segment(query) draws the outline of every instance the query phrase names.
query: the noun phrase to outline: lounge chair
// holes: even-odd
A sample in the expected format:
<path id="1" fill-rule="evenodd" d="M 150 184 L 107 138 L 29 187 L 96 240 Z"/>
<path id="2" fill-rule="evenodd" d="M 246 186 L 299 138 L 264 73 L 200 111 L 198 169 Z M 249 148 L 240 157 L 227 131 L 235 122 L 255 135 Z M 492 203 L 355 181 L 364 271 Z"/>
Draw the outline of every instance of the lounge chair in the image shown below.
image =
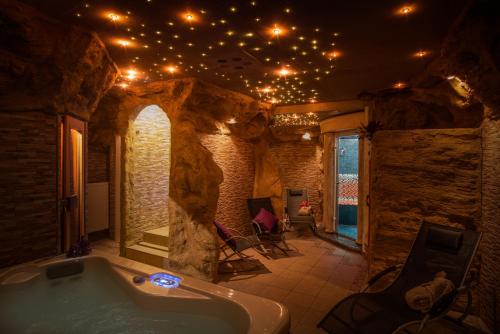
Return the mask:
<path id="1" fill-rule="evenodd" d="M 286 243 L 285 234 L 285 227 L 283 223 L 276 218 L 275 212 L 272 206 L 271 200 L 268 196 L 264 198 L 255 198 L 247 199 L 247 205 L 252 223 L 257 234 L 262 240 L 266 240 L 270 243 L 272 252 L 274 252 L 274 248 L 277 248 L 286 255 L 290 249 Z M 277 222 L 270 228 L 256 221 L 256 219 L 261 213 L 261 208 L 273 215 Z"/>
<path id="2" fill-rule="evenodd" d="M 301 204 L 305 201 L 309 202 L 308 194 L 306 189 L 285 189 L 285 193 L 284 210 L 286 218 L 290 227 L 298 224 L 307 225 L 314 231 L 316 231 L 316 225 L 313 211 L 308 215 L 299 215 L 299 211 Z"/>
<path id="3" fill-rule="evenodd" d="M 317 326 L 331 333 L 345 334 L 358 333 L 388 333 L 405 332 L 411 326 L 418 328 L 417 333 L 421 331 L 429 322 L 445 317 L 460 293 L 466 292 L 468 297 L 467 305 L 462 316 L 454 321 L 461 323 L 468 314 L 471 303 L 470 283 L 464 283 L 481 238 L 481 233 L 470 230 L 462 230 L 450 227 L 424 222 L 413 244 L 407 260 L 403 266 L 392 266 L 377 274 L 369 280 L 365 291 L 386 274 L 401 268 L 400 272 L 391 285 L 379 292 L 370 293 L 364 292 L 354 294 L 340 301 L 320 322 Z M 444 271 L 455 286 L 454 290 L 437 300 L 429 311 L 425 313 L 415 311 L 408 306 L 405 300 L 405 295 L 407 291 L 419 285 L 433 280 L 436 273 Z"/>
<path id="4" fill-rule="evenodd" d="M 239 260 L 247 260 L 253 257 L 242 252 L 251 248 L 255 250 L 262 255 L 267 256 L 264 248 L 262 243 L 259 238 L 255 234 L 244 236 L 240 232 L 236 230 L 223 225 L 222 223 L 214 222 L 218 236 L 224 241 L 220 248 L 223 253 L 225 257 L 219 261 L 224 262 L 235 261 L 229 259 L 236 255 L 241 259 Z"/>

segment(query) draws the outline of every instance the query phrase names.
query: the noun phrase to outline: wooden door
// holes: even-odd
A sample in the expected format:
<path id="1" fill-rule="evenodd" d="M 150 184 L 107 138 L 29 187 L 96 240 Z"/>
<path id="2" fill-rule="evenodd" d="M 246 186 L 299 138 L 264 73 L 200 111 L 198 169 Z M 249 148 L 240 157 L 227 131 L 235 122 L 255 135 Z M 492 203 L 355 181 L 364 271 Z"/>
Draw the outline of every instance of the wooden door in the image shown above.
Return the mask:
<path id="1" fill-rule="evenodd" d="M 62 169 L 61 177 L 62 193 L 62 245 L 63 251 L 66 251 L 82 237 L 85 235 L 85 216 L 86 154 L 86 123 L 70 116 L 65 115 L 61 124 L 61 161 L 60 165 Z"/>

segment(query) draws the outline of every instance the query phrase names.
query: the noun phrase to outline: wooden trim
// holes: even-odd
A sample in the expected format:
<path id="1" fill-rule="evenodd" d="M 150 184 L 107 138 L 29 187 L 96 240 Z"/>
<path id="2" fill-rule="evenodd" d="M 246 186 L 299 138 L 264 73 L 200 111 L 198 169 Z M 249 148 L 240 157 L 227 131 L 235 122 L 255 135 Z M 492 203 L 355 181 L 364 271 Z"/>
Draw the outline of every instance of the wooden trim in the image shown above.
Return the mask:
<path id="1" fill-rule="evenodd" d="M 362 111 L 364 109 L 364 105 L 363 101 L 359 100 L 343 100 L 341 101 L 314 103 L 305 104 L 297 105 L 279 106 L 274 109 L 273 114 L 300 113 L 307 113 L 312 112 L 316 113 L 323 112 L 338 112 L 339 114 Z"/>

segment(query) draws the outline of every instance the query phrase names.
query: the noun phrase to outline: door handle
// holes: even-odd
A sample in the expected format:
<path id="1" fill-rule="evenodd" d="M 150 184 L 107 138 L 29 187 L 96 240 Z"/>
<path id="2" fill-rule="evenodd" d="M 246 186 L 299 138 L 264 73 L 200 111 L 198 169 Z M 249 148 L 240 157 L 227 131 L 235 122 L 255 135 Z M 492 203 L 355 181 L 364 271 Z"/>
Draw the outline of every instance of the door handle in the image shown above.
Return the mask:
<path id="1" fill-rule="evenodd" d="M 70 211 L 77 208 L 78 206 L 78 195 L 74 194 L 65 198 L 63 201 L 63 206 L 65 211 Z"/>

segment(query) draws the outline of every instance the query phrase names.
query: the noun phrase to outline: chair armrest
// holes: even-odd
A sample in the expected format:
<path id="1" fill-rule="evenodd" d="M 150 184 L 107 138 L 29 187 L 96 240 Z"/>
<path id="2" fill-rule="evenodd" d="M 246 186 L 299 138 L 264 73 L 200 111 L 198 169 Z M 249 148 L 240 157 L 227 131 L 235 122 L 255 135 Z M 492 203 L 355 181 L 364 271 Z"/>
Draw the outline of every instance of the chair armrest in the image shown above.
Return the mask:
<path id="1" fill-rule="evenodd" d="M 263 232 L 260 226 L 256 221 L 252 220 L 252 224 L 253 224 L 255 229 L 256 229 L 258 234 L 262 234 Z"/>
<path id="2" fill-rule="evenodd" d="M 229 227 L 226 226 L 224 227 L 234 235 L 237 236 L 243 236 L 243 235 L 239 230 Z"/>
<path id="3" fill-rule="evenodd" d="M 402 265 L 393 265 L 381 271 L 370 278 L 367 283 L 364 289 L 361 290 L 364 291 L 366 290 L 374 284 L 384 276 L 387 275 L 387 274 L 399 269 L 402 268 Z"/>

